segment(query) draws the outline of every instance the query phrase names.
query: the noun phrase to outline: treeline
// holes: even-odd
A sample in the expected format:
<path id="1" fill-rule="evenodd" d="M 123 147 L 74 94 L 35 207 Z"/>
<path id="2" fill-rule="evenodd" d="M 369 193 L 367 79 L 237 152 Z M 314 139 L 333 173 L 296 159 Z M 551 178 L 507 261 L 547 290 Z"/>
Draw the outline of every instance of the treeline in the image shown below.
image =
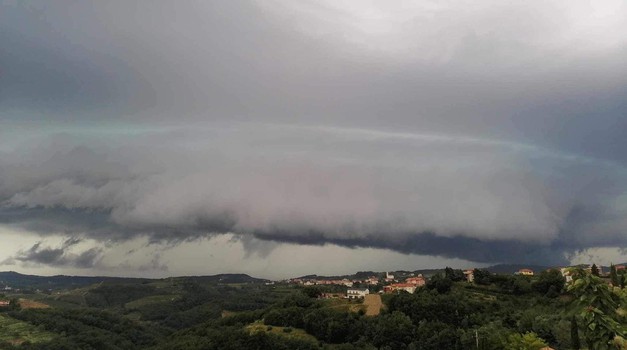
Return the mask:
<path id="1" fill-rule="evenodd" d="M 9 316 L 35 325 L 45 330 L 58 334 L 56 338 L 50 342 L 43 344 L 34 344 L 24 343 L 20 345 L 19 349 L 44 349 L 48 350 L 91 349 L 113 350 L 145 348 L 157 344 L 169 331 L 160 327 L 143 325 L 111 312 L 92 309 L 66 310 L 58 309 L 30 309 L 26 310 L 8 312 Z"/>
<path id="2" fill-rule="evenodd" d="M 232 287 L 227 285 L 203 284 L 191 279 L 178 281 L 176 285 L 166 288 L 160 288 L 147 284 L 104 285 L 91 289 L 85 296 L 85 300 L 88 306 L 99 308 L 115 309 L 124 314 L 139 314 L 140 320 L 152 322 L 162 326 L 177 330 L 190 327 L 196 324 L 221 317 L 223 310 L 236 312 L 263 309 L 275 303 L 278 297 L 269 292 L 262 284 L 251 284 L 241 288 Z M 154 296 L 163 296 L 163 300 L 156 302 L 141 303 L 137 305 L 126 305 L 131 301 Z"/>
<path id="3" fill-rule="evenodd" d="M 263 344 L 273 343 L 274 348 L 281 349 L 289 339 L 271 334 L 254 334 L 244 331 L 245 326 L 261 318 L 268 327 L 283 327 L 302 328 L 320 342 L 316 343 L 291 339 L 291 349 L 432 349 L 476 349 L 477 343 L 480 349 L 494 349 L 515 348 L 519 345 L 530 344 L 545 345 L 550 342 L 561 349 L 571 348 L 570 321 L 562 315 L 561 309 L 565 306 L 558 301 L 540 295 L 522 299 L 518 297 L 491 300 L 463 289 L 442 294 L 425 288 L 415 294 L 399 293 L 388 300 L 388 310 L 378 317 L 368 317 L 360 313 L 339 312 L 324 306 L 324 303 L 300 294 L 291 295 L 272 307 L 257 313 L 246 313 L 230 318 L 213 321 L 173 334 L 167 342 L 154 348 L 159 349 L 273 349 Z"/>

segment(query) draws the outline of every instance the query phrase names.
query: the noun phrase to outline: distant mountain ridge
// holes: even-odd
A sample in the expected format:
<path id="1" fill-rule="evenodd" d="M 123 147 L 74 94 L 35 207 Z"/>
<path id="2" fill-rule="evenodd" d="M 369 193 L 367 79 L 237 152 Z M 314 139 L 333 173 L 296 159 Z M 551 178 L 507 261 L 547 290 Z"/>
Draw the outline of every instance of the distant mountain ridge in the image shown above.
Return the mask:
<path id="1" fill-rule="evenodd" d="M 7 286 L 14 288 L 52 289 L 58 288 L 77 287 L 103 282 L 113 281 L 120 282 L 141 282 L 149 279 L 141 278 L 111 277 L 99 276 L 69 276 L 65 275 L 45 276 L 23 274 L 12 271 L 0 272 L 0 290 Z"/>
<path id="2" fill-rule="evenodd" d="M 199 282 L 207 282 L 226 283 L 230 284 L 245 283 L 263 283 L 268 282 L 271 280 L 252 277 L 247 274 L 218 274 L 216 275 L 190 276 L 186 276 L 174 277 L 172 278 L 184 278 L 193 279 Z"/>
<path id="3" fill-rule="evenodd" d="M 7 271 L 5 272 L 0 272 L 0 291 L 7 286 L 11 288 L 27 288 L 47 290 L 48 289 L 71 288 L 75 288 L 103 282 L 122 283 L 139 283 L 147 281 L 164 280 L 164 278 L 155 278 L 153 279 L 147 278 L 115 277 L 105 276 L 69 276 L 65 275 L 45 276 L 31 275 L 23 274 L 13 271 Z M 269 280 L 252 277 L 246 274 L 217 274 L 219 275 L 195 276 L 178 276 L 173 278 L 180 279 L 185 278 L 195 280 L 199 282 L 220 283 L 227 283 L 231 284 L 238 283 L 262 283 Z"/>

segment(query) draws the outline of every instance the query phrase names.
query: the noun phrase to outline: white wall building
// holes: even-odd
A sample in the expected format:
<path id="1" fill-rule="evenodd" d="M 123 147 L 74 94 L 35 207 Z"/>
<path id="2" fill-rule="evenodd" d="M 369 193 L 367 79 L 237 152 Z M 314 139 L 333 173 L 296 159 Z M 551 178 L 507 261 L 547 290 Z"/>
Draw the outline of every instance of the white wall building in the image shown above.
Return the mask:
<path id="1" fill-rule="evenodd" d="M 347 291 L 346 296 L 348 299 L 352 299 L 363 298 L 367 295 L 370 294 L 368 288 L 349 288 Z"/>

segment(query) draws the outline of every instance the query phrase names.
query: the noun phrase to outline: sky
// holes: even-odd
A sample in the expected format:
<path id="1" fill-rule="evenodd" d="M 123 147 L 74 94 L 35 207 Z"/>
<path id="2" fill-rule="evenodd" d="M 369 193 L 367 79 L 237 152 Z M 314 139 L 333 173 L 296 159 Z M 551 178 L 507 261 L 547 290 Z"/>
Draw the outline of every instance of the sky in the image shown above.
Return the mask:
<path id="1" fill-rule="evenodd" d="M 367 270 L 409 270 L 448 266 L 466 268 L 502 263 L 561 265 L 580 263 L 609 264 L 627 262 L 627 35 L 627 3 L 617 0 L 520 2 L 516 1 L 360 1 L 356 0 L 250 1 L 34 1 L 0 0 L 0 238 L 0 269 L 39 274 L 113 275 L 157 277 L 241 272 L 273 280 L 307 274 L 341 274 Z"/>

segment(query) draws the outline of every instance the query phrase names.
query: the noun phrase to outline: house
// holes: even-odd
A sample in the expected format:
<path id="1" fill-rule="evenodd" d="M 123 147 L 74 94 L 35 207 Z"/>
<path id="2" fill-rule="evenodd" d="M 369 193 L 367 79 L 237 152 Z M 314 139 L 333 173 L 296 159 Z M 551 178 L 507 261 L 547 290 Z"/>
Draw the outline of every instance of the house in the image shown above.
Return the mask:
<path id="1" fill-rule="evenodd" d="M 405 282 L 406 284 L 410 284 L 414 285 L 418 287 L 424 286 L 427 283 L 422 275 L 419 275 L 419 276 L 407 278 Z"/>
<path id="2" fill-rule="evenodd" d="M 339 284 L 341 284 L 347 287 L 353 287 L 353 282 L 347 279 L 342 279 Z"/>
<path id="3" fill-rule="evenodd" d="M 413 284 L 405 283 L 396 283 L 398 284 L 393 284 L 386 286 L 384 286 L 384 292 L 387 293 L 391 293 L 397 291 L 405 291 L 413 294 L 417 288 L 417 285 Z"/>
<path id="4" fill-rule="evenodd" d="M 562 275 L 565 279 L 565 282 L 568 283 L 572 282 L 573 278 L 569 269 L 570 268 L 560 268 L 560 271 Z"/>
<path id="5" fill-rule="evenodd" d="M 474 282 L 474 269 L 468 269 L 463 272 L 467 282 L 471 283 Z"/>
<path id="6" fill-rule="evenodd" d="M 386 274 L 385 281 L 388 282 L 393 282 L 395 278 L 396 277 L 388 272 L 386 272 Z"/>
<path id="7" fill-rule="evenodd" d="M 531 269 L 527 269 L 523 268 L 524 269 L 521 269 L 517 272 L 514 274 L 518 275 L 529 276 L 533 276 L 534 274 L 534 273 Z"/>
<path id="8" fill-rule="evenodd" d="M 379 279 L 377 277 L 373 276 L 372 276 L 365 280 L 365 284 L 366 283 L 370 285 L 377 285 L 379 283 Z"/>
<path id="9" fill-rule="evenodd" d="M 397 291 L 405 291 L 409 293 L 414 293 L 418 286 L 416 284 L 404 283 L 395 283 L 397 284 L 392 284 L 384 287 L 384 292 L 387 293 L 391 293 Z"/>
<path id="10" fill-rule="evenodd" d="M 0 307 L 8 307 L 10 305 L 10 301 L 6 300 L 0 300 Z"/>
<path id="11" fill-rule="evenodd" d="M 350 299 L 354 299 L 363 298 L 370 293 L 368 288 L 348 288 L 346 294 L 346 298 Z"/>

